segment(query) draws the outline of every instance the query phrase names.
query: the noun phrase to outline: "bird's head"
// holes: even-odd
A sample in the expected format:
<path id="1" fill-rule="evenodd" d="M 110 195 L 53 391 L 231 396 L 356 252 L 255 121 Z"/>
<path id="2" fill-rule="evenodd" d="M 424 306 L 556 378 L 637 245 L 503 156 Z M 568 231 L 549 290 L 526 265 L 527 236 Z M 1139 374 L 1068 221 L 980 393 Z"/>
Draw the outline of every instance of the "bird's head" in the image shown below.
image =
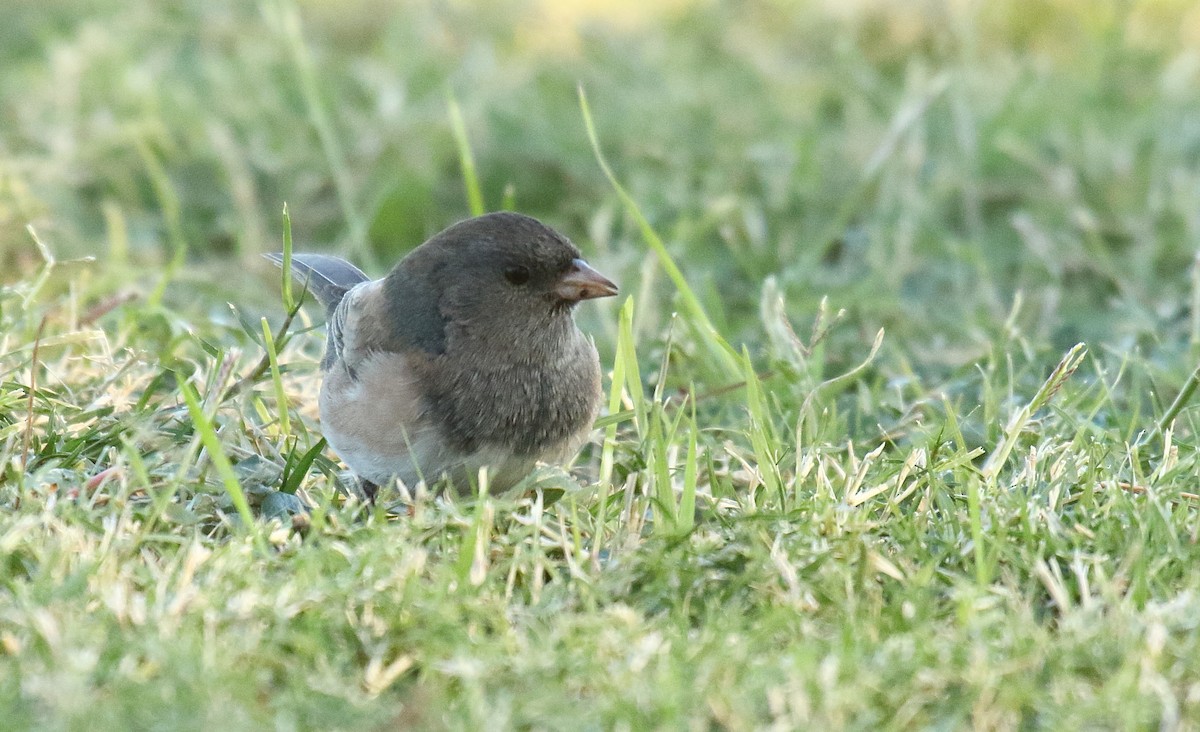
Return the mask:
<path id="1" fill-rule="evenodd" d="M 457 317 L 474 322 L 490 322 L 497 319 L 533 324 L 558 315 L 568 314 L 573 306 L 584 300 L 617 295 L 618 287 L 587 263 L 576 246 L 559 233 L 532 218 L 515 213 L 501 212 L 470 219 L 450 227 L 420 248 L 430 247 L 434 278 L 441 293 L 442 307 Z"/>

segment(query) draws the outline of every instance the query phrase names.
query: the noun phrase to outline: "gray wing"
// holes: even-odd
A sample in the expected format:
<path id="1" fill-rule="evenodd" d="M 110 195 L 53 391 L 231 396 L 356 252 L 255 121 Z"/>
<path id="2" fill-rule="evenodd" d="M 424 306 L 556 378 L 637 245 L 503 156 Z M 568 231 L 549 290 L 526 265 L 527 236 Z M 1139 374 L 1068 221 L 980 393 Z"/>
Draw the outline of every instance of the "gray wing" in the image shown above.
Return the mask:
<path id="1" fill-rule="evenodd" d="M 383 318 L 383 280 L 362 282 L 347 291 L 330 313 L 327 323 L 327 341 L 326 352 L 321 364 L 323 370 L 328 371 L 339 364 L 343 365 L 351 378 L 355 380 L 359 365 L 372 353 L 399 351 L 387 339 L 386 323 Z"/>
<path id="2" fill-rule="evenodd" d="M 348 261 L 335 257 L 317 254 L 293 254 L 291 272 L 293 279 L 305 285 L 326 310 L 327 314 L 332 314 L 347 293 L 356 286 L 369 280 L 368 276 Z M 283 267 L 283 253 L 269 253 L 262 256 L 279 266 Z"/>

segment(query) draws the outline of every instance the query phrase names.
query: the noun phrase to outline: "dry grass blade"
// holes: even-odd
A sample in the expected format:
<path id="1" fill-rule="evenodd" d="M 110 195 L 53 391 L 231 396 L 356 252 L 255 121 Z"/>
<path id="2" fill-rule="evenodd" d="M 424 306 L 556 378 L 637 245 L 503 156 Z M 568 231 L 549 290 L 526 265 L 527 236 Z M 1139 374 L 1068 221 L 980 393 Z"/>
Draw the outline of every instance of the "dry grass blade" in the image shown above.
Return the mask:
<path id="1" fill-rule="evenodd" d="M 30 380 L 26 408 L 26 415 L 21 464 L 22 472 L 27 469 L 30 456 L 33 430 L 34 412 L 34 402 L 37 389 L 37 375 L 39 363 L 40 349 L 42 338 L 48 315 L 43 315 L 39 322 L 34 339 L 30 368 Z"/>

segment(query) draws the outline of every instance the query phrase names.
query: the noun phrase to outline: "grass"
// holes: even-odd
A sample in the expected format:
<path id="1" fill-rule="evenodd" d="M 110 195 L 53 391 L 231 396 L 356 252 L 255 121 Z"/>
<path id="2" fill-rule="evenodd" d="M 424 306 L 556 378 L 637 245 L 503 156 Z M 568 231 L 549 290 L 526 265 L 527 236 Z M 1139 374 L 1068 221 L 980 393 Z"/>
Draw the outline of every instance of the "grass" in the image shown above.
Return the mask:
<path id="1" fill-rule="evenodd" d="M 1200 21 L 1191 2 L 804 3 L 498 4 L 164 4 L 57 0 L 13 8 L 0 29 L 0 707 L 5 729 L 723 728 L 732 729 L 1194 729 L 1200 726 L 1200 517 L 1195 391 L 1200 350 L 1200 74 L 1194 49 Z M 568 234 L 623 288 L 620 301 L 579 308 L 606 365 L 606 413 L 571 472 L 545 468 L 528 490 L 497 496 L 416 496 L 403 515 L 345 500 L 337 458 L 323 447 L 315 407 L 322 333 L 259 253 L 282 249 L 342 251 L 377 274 L 425 236 L 477 209 L 506 206 L 539 216 Z"/>

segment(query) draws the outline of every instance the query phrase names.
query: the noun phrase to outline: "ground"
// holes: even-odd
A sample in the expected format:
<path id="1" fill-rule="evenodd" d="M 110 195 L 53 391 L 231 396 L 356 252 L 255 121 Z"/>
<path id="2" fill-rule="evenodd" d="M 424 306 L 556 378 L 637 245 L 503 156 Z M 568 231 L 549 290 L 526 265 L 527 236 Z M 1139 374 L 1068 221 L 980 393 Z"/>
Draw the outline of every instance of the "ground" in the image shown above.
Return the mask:
<path id="1" fill-rule="evenodd" d="M 1195 729 L 1200 726 L 1200 509 L 1194 393 L 1200 374 L 1200 7 L 1185 1 L 787 2 L 345 2 L 179 3 L 53 0 L 7 8 L 0 34 L 0 709 L 7 729 Z M 284 248 L 341 253 L 376 275 L 439 228 L 476 212 L 507 208 L 537 216 L 569 235 L 623 295 L 578 309 L 602 356 L 606 407 L 591 442 L 571 467 L 542 469 L 521 491 L 486 497 L 387 494 L 374 509 L 354 500 L 316 421 L 321 312 L 303 306 L 290 321 L 278 271 L 258 255 Z"/>

